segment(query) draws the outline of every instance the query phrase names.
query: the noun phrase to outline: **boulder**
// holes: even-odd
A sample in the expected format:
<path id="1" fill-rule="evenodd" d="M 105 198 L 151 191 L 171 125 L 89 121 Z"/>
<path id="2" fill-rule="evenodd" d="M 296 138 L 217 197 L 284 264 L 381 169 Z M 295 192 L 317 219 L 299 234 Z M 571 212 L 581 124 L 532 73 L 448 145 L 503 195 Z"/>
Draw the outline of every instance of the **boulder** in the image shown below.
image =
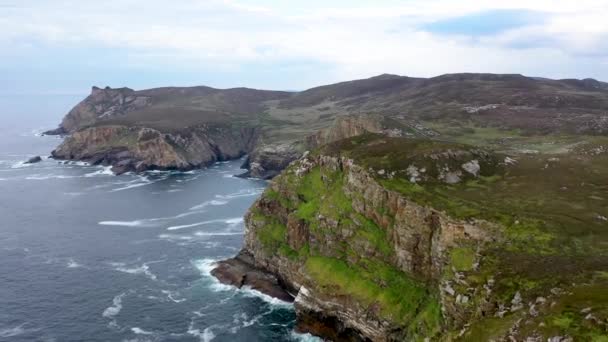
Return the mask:
<path id="1" fill-rule="evenodd" d="M 31 164 L 38 163 L 42 161 L 42 158 L 40 156 L 37 156 L 33 157 L 29 159 L 24 163 L 26 164 Z"/>

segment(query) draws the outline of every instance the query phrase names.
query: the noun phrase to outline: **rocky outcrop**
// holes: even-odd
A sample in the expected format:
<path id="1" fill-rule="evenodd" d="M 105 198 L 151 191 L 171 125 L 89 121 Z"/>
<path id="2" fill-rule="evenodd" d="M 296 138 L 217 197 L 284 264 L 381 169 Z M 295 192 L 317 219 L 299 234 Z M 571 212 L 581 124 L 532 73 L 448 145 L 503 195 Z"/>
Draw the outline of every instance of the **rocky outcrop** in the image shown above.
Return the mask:
<path id="1" fill-rule="evenodd" d="M 133 90 L 129 88 L 114 88 L 107 87 L 103 89 L 93 86 L 90 95 L 72 109 L 64 118 L 59 128 L 45 132 L 46 135 L 62 135 L 71 133 L 88 126 L 98 121 L 118 117 L 132 111 L 138 110 L 149 106 L 152 102 L 151 97 L 139 95 Z"/>
<path id="2" fill-rule="evenodd" d="M 38 163 L 42 161 L 42 158 L 39 156 L 35 156 L 30 158 L 24 163 L 27 164 L 31 164 Z"/>
<path id="3" fill-rule="evenodd" d="M 92 127 L 77 131 L 65 139 L 63 143 L 51 153 L 55 159 L 80 160 L 96 164 L 113 165 L 113 172 L 120 173 L 132 171 L 139 172 L 151 169 L 172 170 L 187 170 L 204 166 L 216 161 L 233 159 L 243 156 L 251 147 L 255 137 L 255 130 L 246 128 L 234 129 L 229 126 L 215 126 L 205 125 L 172 134 L 149 128 L 110 125 Z"/>
<path id="4" fill-rule="evenodd" d="M 394 341 L 433 335 L 433 329 L 442 329 L 445 323 L 429 326 L 416 327 L 414 322 L 421 319 L 416 313 L 439 314 L 426 312 L 435 305 L 441 306 L 445 316 L 466 317 L 472 313 L 452 305 L 441 288 L 445 271 L 450 269 L 448 251 L 464 244 L 475 249 L 499 238 L 498 226 L 482 220 L 466 221 L 457 220 L 431 208 L 418 205 L 397 192 L 388 190 L 377 182 L 371 173 L 347 159 L 325 156 L 307 157 L 294 163 L 283 175 L 275 179 L 263 197 L 255 203 L 246 217 L 247 230 L 242 254 L 251 255 L 254 267 L 265 270 L 277 278 L 279 283 L 297 293 L 295 301 L 300 329 L 336 340 L 351 340 Z M 374 290 L 384 288 L 390 292 L 393 288 L 398 291 L 410 292 L 411 298 L 396 298 L 384 301 L 375 299 Z M 235 260 L 230 260 L 219 265 L 214 274 L 222 274 L 217 278 L 228 284 L 235 284 L 234 277 L 242 280 L 241 274 L 226 276 Z M 412 313 L 405 313 L 401 303 L 396 303 L 391 300 L 410 300 Z M 382 269 L 385 274 L 376 274 L 367 267 Z M 452 325 L 463 324 L 463 319 L 458 317 Z M 312 211 L 306 207 L 314 202 Z M 409 319 L 400 320 L 403 314 Z"/>
<path id="5" fill-rule="evenodd" d="M 239 287 L 249 285 L 270 295 L 279 286 L 295 298 L 297 329 L 335 341 L 473 341 L 546 340 L 560 331 L 562 336 L 602 336 L 608 325 L 591 323 L 585 317 L 589 311 L 600 312 L 603 304 L 571 313 L 570 305 L 589 306 L 587 300 L 605 301 L 596 295 L 608 288 L 607 282 L 593 275 L 608 264 L 608 259 L 598 256 L 590 257 L 585 262 L 577 256 L 566 256 L 564 250 L 554 250 L 547 243 L 554 240 L 537 219 L 527 218 L 528 212 L 482 212 L 469 194 L 491 186 L 500 179 L 514 175 L 518 186 L 526 186 L 520 163 L 512 164 L 505 156 L 465 145 L 388 138 L 381 135 L 367 135 L 328 145 L 297 160 L 271 182 L 269 187 L 246 214 L 246 231 L 243 249 L 237 258 L 221 262 L 213 273 L 221 282 Z M 556 316 L 583 322 L 588 331 L 561 326 Z M 455 188 L 462 189 L 463 203 L 447 194 Z M 563 269 L 557 274 L 549 269 Z M 504 190 L 504 183 L 495 186 Z M 531 172 L 539 172 L 534 165 Z"/>
<path id="6" fill-rule="evenodd" d="M 307 138 L 307 148 L 312 149 L 337 141 L 361 135 L 367 133 L 374 133 L 383 134 L 392 137 L 403 136 L 402 130 L 395 127 L 389 127 L 384 121 L 383 117 L 378 115 L 354 115 L 350 116 L 338 116 L 330 127 L 320 130 Z"/>
<path id="7" fill-rule="evenodd" d="M 225 261 L 212 271 L 212 275 L 221 281 L 220 282 L 240 288 L 247 286 L 253 289 L 269 295 L 287 302 L 294 302 L 294 297 L 286 289 L 286 284 L 281 284 L 277 277 L 265 271 L 255 267 L 253 259 L 251 255 L 242 251 L 239 255 L 232 259 Z"/>
<path id="8" fill-rule="evenodd" d="M 238 177 L 252 178 L 270 179 L 276 176 L 290 164 L 293 161 L 299 158 L 302 154 L 301 147 L 297 144 L 279 144 L 277 145 L 266 145 L 256 146 L 250 153 L 242 167 L 242 168 L 249 170 Z"/>

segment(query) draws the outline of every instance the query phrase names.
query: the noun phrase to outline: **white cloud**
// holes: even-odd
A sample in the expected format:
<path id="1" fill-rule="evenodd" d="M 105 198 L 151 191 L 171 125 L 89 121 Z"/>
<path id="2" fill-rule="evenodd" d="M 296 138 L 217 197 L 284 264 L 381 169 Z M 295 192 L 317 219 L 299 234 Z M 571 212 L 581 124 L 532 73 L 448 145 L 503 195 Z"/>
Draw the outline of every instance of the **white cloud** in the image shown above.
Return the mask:
<path id="1" fill-rule="evenodd" d="M 476 1 L 472 0 L 404 1 L 352 1 L 340 6 L 317 0 L 291 7 L 284 2 L 265 1 L 260 5 L 242 0 L 177 0 L 170 3 L 159 0 L 111 0 L 91 2 L 79 0 L 29 1 L 9 3 L 0 15 L 0 52 L 15 57 L 35 45 L 59 48 L 121 49 L 125 51 L 125 64 L 171 67 L 172 62 L 195 70 L 200 65 L 213 65 L 228 69 L 246 64 L 300 61 L 330 65 L 331 72 L 323 76 L 324 83 L 387 72 L 421 76 L 431 76 L 448 72 L 471 71 L 496 72 L 515 72 L 554 77 L 591 76 L 608 78 L 607 66 L 608 2 L 596 0 L 548 0 Z M 420 25 L 438 20 L 496 9 L 519 9 L 546 13 L 546 19 L 534 25 L 518 28 L 480 39 L 432 34 L 421 31 Z M 588 58 L 596 58 L 595 75 L 589 75 Z M 314 84 L 298 84 L 297 80 L 286 80 L 284 87 L 309 86 Z"/>

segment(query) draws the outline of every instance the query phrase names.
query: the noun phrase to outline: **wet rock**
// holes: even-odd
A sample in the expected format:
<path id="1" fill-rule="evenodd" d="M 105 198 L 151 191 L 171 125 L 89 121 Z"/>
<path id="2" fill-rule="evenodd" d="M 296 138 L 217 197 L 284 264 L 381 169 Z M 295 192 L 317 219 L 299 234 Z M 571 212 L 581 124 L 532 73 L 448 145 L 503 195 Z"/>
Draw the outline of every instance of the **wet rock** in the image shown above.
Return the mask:
<path id="1" fill-rule="evenodd" d="M 24 163 L 27 164 L 31 164 L 38 163 L 42 161 L 42 158 L 40 156 L 36 156 L 31 158 L 30 158 Z"/>
<path id="2" fill-rule="evenodd" d="M 218 262 L 217 267 L 212 270 L 211 274 L 218 279 L 221 283 L 239 288 L 246 286 L 275 298 L 288 302 L 293 302 L 294 298 L 281 284 L 277 277 L 254 266 L 253 260 L 251 256 L 245 253 L 241 253 L 234 258 Z"/>

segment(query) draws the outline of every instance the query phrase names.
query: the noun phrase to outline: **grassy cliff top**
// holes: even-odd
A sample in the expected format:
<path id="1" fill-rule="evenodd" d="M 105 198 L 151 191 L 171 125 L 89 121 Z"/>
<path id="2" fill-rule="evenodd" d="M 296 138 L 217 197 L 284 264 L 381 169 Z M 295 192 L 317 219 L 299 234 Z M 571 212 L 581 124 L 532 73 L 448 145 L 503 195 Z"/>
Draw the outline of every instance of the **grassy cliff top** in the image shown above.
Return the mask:
<path id="1" fill-rule="evenodd" d="M 518 235 L 522 242 L 529 241 L 522 248 L 534 249 L 538 252 L 553 253 L 608 255 L 608 145 L 594 144 L 581 145 L 568 153 L 552 154 L 518 154 L 504 155 L 469 145 L 428 140 L 400 138 L 389 138 L 377 135 L 367 135 L 341 141 L 323 148 L 320 153 L 350 157 L 358 164 L 370 169 L 379 182 L 391 189 L 404 193 L 413 200 L 447 212 L 454 217 L 467 219 L 480 218 L 498 222 L 508 227 L 511 234 Z"/>

